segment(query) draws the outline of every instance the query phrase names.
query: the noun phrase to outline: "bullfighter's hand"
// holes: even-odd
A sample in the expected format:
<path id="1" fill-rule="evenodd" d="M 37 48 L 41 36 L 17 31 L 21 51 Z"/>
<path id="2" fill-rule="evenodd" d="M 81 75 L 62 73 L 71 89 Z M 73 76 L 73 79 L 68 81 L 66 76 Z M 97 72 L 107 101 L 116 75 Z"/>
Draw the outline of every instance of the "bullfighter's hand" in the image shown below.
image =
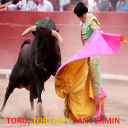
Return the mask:
<path id="1" fill-rule="evenodd" d="M 97 6 L 95 7 L 94 8 L 95 12 L 99 12 L 99 10 Z"/>
<path id="2" fill-rule="evenodd" d="M 2 8 L 1 11 L 2 13 L 2 11 L 6 11 L 8 9 L 6 8 Z"/>
<path id="3" fill-rule="evenodd" d="M 5 5 L 0 5 L 0 9 L 6 8 L 5 7 Z"/>

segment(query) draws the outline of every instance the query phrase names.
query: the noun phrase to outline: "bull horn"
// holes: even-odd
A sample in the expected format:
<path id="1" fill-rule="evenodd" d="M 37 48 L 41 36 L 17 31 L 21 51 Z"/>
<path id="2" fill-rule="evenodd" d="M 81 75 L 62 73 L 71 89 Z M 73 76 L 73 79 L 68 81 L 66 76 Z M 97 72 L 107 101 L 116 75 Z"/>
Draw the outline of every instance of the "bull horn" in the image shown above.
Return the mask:
<path id="1" fill-rule="evenodd" d="M 30 27 L 24 31 L 22 35 L 20 36 L 24 36 L 31 32 L 35 32 L 36 30 L 36 26 L 32 26 Z"/>
<path id="2" fill-rule="evenodd" d="M 56 37 L 59 41 L 61 45 L 62 43 L 63 45 L 63 41 L 59 33 L 58 33 L 54 30 L 52 30 L 52 36 Z"/>

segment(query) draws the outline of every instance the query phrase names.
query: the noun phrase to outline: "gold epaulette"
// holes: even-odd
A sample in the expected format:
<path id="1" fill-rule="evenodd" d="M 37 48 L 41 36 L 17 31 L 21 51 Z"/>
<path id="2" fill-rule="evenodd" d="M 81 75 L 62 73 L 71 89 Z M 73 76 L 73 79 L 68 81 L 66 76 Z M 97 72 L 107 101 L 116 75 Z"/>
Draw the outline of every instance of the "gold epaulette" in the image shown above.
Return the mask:
<path id="1" fill-rule="evenodd" d="M 90 26 L 93 20 L 95 20 L 99 26 L 100 24 L 95 16 L 91 13 L 89 15 L 87 12 L 87 17 L 85 23 L 86 21 L 87 26 Z"/>

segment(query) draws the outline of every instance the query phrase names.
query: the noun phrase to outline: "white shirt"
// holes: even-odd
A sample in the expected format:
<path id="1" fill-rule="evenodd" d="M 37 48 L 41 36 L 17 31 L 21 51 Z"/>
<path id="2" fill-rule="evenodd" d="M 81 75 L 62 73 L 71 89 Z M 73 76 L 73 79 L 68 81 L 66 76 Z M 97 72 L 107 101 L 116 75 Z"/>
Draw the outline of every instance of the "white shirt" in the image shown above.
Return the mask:
<path id="1" fill-rule="evenodd" d="M 20 1 L 16 4 L 14 4 L 16 5 L 12 4 L 7 7 L 9 11 L 10 10 L 16 10 L 21 9 L 21 11 L 36 11 L 37 7 L 37 6 L 34 1 L 33 3 L 33 0 L 29 0 L 26 4 L 26 0 L 22 0 Z M 26 5 L 27 3 L 27 7 Z"/>
<path id="2" fill-rule="evenodd" d="M 99 8 L 102 0 L 99 0 L 97 3 L 97 7 Z"/>
<path id="3" fill-rule="evenodd" d="M 37 7 L 37 11 L 45 11 L 43 12 L 49 11 L 49 12 L 53 11 L 53 8 L 52 3 L 46 0 L 44 0 L 43 3 L 43 4 L 42 6 L 39 2 L 39 5 Z"/>
<path id="4" fill-rule="evenodd" d="M 60 0 L 60 11 L 63 11 L 63 5 L 70 4 L 70 0 Z"/>

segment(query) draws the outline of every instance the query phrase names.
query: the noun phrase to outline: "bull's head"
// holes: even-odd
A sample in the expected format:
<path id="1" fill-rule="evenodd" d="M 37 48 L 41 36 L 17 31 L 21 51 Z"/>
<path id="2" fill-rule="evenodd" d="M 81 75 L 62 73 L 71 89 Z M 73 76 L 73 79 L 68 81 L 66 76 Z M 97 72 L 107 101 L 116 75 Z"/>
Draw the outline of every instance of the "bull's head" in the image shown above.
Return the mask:
<path id="1" fill-rule="evenodd" d="M 51 41 L 50 43 L 51 36 L 53 36 L 57 38 L 62 45 L 63 43 L 61 36 L 54 30 L 51 30 L 48 26 L 44 25 L 38 25 L 37 27 L 35 26 L 29 27 L 31 28 L 26 29 L 22 35 L 23 36 L 24 36 L 31 32 L 36 32 L 36 49 L 35 62 L 36 66 L 42 68 L 45 66 L 45 62 L 47 57 L 49 53 L 49 51 L 51 44 L 50 45 Z"/>

